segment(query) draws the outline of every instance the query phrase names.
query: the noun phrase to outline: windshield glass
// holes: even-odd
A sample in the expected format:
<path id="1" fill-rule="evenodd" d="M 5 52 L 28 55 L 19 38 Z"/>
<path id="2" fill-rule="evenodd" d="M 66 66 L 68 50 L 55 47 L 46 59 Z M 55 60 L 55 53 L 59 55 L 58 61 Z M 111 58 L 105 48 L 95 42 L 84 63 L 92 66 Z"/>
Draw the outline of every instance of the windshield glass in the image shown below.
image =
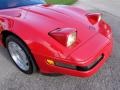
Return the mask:
<path id="1" fill-rule="evenodd" d="M 45 1 L 43 0 L 0 0 L 0 9 L 5 9 L 18 7 L 23 6 L 33 5 L 40 4 L 45 4 Z"/>

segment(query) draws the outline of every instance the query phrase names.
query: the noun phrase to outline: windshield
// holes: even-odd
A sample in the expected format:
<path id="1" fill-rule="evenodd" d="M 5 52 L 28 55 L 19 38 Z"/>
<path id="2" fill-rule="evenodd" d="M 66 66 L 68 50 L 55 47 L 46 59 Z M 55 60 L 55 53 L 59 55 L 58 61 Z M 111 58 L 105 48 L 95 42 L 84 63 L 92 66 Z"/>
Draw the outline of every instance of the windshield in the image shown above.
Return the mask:
<path id="1" fill-rule="evenodd" d="M 18 7 L 23 6 L 33 5 L 40 4 L 45 4 L 45 1 L 43 0 L 0 0 L 0 9 L 6 9 Z"/>

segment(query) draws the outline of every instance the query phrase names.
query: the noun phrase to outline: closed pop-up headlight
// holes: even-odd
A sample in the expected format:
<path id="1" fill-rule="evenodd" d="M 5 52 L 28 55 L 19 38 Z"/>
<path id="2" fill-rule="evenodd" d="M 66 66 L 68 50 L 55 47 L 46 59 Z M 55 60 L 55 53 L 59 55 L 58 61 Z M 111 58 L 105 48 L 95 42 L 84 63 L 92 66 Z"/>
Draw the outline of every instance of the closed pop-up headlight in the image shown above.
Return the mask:
<path id="1" fill-rule="evenodd" d="M 89 22 L 93 25 L 94 25 L 100 22 L 100 21 L 102 17 L 103 16 L 99 13 L 90 13 L 86 15 L 88 19 Z"/>
<path id="2" fill-rule="evenodd" d="M 50 32 L 49 31 L 49 35 L 59 42 L 60 43 L 65 46 L 68 47 L 72 46 L 76 41 L 77 37 L 77 32 L 75 28 L 61 28 L 54 30 Z"/>

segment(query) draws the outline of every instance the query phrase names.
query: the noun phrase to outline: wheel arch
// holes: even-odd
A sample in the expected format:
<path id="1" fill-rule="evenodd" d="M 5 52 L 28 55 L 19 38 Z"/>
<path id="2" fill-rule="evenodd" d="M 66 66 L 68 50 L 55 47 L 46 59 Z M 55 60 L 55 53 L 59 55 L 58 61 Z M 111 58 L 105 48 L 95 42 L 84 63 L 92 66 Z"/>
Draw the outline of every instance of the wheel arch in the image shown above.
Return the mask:
<path id="1" fill-rule="evenodd" d="M 12 32 L 7 30 L 3 30 L 1 33 L 2 37 L 2 42 L 5 47 L 6 47 L 5 41 L 7 37 L 7 36 L 12 35 L 18 38 L 22 41 L 23 41 L 24 44 L 27 45 L 25 43 L 22 39 Z"/>
<path id="2" fill-rule="evenodd" d="M 5 48 L 6 46 L 5 41 L 8 36 L 11 35 L 12 35 L 21 40 L 26 47 L 27 49 L 30 53 L 34 61 L 31 62 L 34 64 L 35 64 L 37 70 L 38 68 L 38 66 L 36 62 L 35 58 L 30 49 L 27 45 L 24 40 L 22 40 L 19 36 L 12 32 L 7 30 L 3 30 L 1 33 L 2 37 L 2 42 Z M 35 69 L 34 70 L 35 72 Z"/>

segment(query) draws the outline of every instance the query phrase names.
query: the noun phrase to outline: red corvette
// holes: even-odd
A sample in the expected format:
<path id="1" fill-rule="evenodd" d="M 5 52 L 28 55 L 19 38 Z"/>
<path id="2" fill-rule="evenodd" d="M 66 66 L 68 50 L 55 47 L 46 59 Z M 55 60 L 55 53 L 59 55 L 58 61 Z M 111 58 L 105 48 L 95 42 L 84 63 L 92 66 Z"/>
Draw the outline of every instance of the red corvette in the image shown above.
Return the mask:
<path id="1" fill-rule="evenodd" d="M 1 46 L 3 46 L 7 48 L 10 55 L 13 61 L 19 69 L 23 72 L 27 74 L 31 74 L 35 71 L 38 70 L 42 72 L 42 73 L 49 74 L 57 73 L 83 77 L 88 77 L 96 73 L 109 57 L 111 55 L 113 43 L 112 45 L 112 34 L 110 26 L 101 18 L 101 14 L 97 13 L 91 13 L 78 8 L 72 6 L 54 5 L 50 5 L 44 4 L 46 3 L 41 0 L 0 0 L 0 38 Z"/>

